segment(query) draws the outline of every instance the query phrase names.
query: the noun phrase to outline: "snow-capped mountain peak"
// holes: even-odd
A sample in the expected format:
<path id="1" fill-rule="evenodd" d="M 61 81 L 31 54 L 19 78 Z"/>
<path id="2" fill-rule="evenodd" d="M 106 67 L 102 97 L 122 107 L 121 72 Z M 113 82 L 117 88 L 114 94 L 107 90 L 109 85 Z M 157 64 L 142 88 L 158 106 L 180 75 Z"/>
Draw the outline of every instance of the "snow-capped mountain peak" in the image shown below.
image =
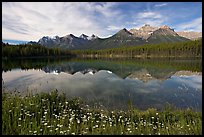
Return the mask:
<path id="1" fill-rule="evenodd" d="M 88 36 L 84 34 L 80 35 L 79 38 L 81 38 L 85 40 L 87 40 L 89 36 Z"/>
<path id="2" fill-rule="evenodd" d="M 93 40 L 99 37 L 95 36 L 97 35 L 92 34 L 92 35 L 86 38 L 89 40 Z"/>
<path id="3" fill-rule="evenodd" d="M 56 35 L 57 36 L 50 37 L 50 39 L 58 39 L 60 37 Z"/>

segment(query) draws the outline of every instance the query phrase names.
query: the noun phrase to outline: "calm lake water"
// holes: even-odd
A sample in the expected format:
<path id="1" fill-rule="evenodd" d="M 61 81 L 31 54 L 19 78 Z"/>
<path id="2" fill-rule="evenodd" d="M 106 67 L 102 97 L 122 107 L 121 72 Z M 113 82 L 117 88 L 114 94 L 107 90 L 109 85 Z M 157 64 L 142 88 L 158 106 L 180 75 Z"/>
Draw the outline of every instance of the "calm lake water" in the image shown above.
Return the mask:
<path id="1" fill-rule="evenodd" d="M 99 104 L 107 108 L 116 109 L 126 109 L 130 100 L 135 107 L 144 110 L 150 107 L 154 107 L 160 109 L 169 104 L 173 105 L 179 108 L 185 109 L 189 107 L 197 111 L 202 111 L 202 59 L 128 59 L 105 59 L 107 60 L 92 59 L 18 59 L 13 60 L 2 60 L 2 80 L 3 92 L 18 90 L 20 95 L 26 95 L 30 90 L 32 93 L 45 92 L 50 92 L 57 89 L 60 93 L 64 92 L 68 98 L 80 97 L 90 104 L 90 105 Z"/>

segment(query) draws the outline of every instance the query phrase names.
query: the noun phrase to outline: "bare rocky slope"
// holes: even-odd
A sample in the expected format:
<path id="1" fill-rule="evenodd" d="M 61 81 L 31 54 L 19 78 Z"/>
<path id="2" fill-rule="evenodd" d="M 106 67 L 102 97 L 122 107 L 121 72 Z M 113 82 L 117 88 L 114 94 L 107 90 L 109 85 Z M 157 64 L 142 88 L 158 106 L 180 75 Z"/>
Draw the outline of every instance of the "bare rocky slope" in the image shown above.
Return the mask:
<path id="1" fill-rule="evenodd" d="M 189 39 L 194 40 L 198 39 L 202 37 L 202 32 L 198 32 L 190 31 L 186 32 L 188 31 L 181 31 L 176 33 L 181 36 Z"/>

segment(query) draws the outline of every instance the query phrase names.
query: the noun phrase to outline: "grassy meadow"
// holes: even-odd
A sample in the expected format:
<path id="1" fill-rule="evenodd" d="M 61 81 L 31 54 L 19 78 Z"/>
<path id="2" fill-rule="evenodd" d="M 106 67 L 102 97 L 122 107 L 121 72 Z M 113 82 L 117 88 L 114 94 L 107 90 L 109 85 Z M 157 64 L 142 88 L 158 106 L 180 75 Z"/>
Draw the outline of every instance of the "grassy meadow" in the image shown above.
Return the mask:
<path id="1" fill-rule="evenodd" d="M 90 107 L 81 98 L 69 99 L 66 98 L 65 94 L 60 94 L 56 91 L 52 91 L 51 93 L 30 94 L 26 96 L 15 95 L 8 93 L 2 93 L 2 134 L 5 135 L 102 135 L 140 135 L 198 135 L 202 134 L 202 113 L 193 111 L 191 109 L 183 110 L 170 107 L 167 107 L 160 112 L 153 108 L 149 108 L 148 110 L 142 111 L 135 108 L 130 103 L 127 111 L 121 110 L 110 110 L 98 107 Z"/>

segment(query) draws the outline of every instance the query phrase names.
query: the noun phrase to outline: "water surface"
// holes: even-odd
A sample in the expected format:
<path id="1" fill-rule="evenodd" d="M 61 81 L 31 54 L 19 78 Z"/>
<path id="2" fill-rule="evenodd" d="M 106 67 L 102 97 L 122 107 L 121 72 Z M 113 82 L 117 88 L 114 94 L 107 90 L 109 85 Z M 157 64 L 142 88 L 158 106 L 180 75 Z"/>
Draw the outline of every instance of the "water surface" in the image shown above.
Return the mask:
<path id="1" fill-rule="evenodd" d="M 189 107 L 195 110 L 202 111 L 202 64 L 201 60 L 195 59 L 190 60 L 182 59 L 139 59 L 123 60 L 119 59 L 109 60 L 85 59 L 71 59 L 73 60 L 65 59 L 20 59 L 16 60 L 6 60 L 2 61 L 2 78 L 3 88 L 10 91 L 18 90 L 24 96 L 28 91 L 32 91 L 32 93 L 45 92 L 50 92 L 56 89 L 61 93 L 65 92 L 67 97 L 71 98 L 76 97 L 81 97 L 90 104 L 98 103 L 108 108 L 126 109 L 129 101 L 131 101 L 135 107 L 144 110 L 150 107 L 154 107 L 158 109 L 163 108 L 166 104 L 170 104 L 180 108 L 185 109 Z"/>

